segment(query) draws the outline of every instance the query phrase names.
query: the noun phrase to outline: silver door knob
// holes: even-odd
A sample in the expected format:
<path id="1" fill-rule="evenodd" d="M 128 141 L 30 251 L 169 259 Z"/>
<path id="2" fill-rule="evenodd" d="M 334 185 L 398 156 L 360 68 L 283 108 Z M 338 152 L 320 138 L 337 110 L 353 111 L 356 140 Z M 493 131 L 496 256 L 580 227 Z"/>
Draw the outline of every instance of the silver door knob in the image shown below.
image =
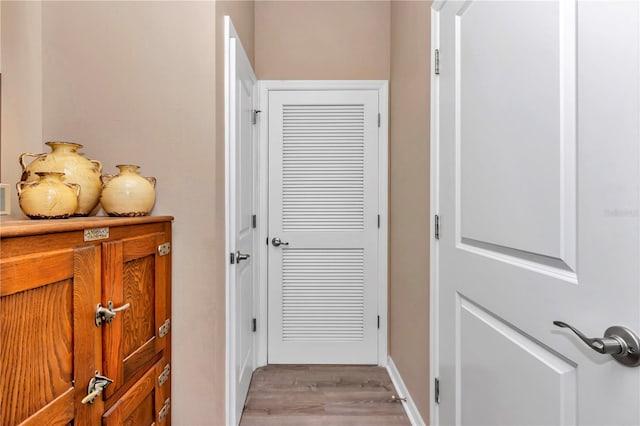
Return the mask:
<path id="1" fill-rule="evenodd" d="M 235 258 L 237 264 L 238 263 L 241 261 L 246 260 L 250 258 L 250 254 L 244 254 L 237 250 Z"/>
<path id="2" fill-rule="evenodd" d="M 640 365 L 640 338 L 633 332 L 625 327 L 619 326 L 613 326 L 608 328 L 605 332 L 603 338 L 589 338 L 572 326 L 562 321 L 553 321 L 553 324 L 562 328 L 568 328 L 572 331 L 586 344 L 592 349 L 602 354 L 608 354 L 624 365 L 634 367 Z"/>
<path id="3" fill-rule="evenodd" d="M 285 242 L 280 239 L 281 238 L 275 237 L 272 240 L 272 245 L 276 247 L 278 247 L 281 245 L 288 246 L 289 244 L 289 242 Z"/>

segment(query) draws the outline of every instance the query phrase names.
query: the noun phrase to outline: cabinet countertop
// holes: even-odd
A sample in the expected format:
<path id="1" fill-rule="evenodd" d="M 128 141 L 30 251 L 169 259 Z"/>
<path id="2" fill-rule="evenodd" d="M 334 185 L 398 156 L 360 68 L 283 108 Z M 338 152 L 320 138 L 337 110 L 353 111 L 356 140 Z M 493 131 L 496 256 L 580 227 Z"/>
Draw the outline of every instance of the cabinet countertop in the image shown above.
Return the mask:
<path id="1" fill-rule="evenodd" d="M 140 224 L 164 222 L 173 220 L 173 216 L 153 216 L 131 217 L 116 217 L 98 216 L 66 219 L 44 220 L 32 220 L 7 216 L 0 218 L 0 238 L 4 238 L 20 236 L 74 231 L 102 227 L 113 227 Z"/>

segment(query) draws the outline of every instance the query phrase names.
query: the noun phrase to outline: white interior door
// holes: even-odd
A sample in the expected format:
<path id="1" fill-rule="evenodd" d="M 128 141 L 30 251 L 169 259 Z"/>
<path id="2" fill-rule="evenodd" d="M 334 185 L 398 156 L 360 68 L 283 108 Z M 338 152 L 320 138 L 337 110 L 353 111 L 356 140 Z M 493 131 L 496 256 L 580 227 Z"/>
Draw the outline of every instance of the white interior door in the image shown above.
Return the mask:
<path id="1" fill-rule="evenodd" d="M 439 75 L 434 77 L 435 131 L 439 181 L 436 209 L 440 216 L 439 265 L 438 310 L 438 362 L 440 385 L 439 423 L 470 425 L 640 425 L 640 369 L 622 365 L 610 356 L 595 352 L 567 329 L 553 326 L 555 319 L 569 323 L 591 337 L 602 337 L 606 328 L 618 324 L 640 333 L 639 215 L 640 155 L 640 2 L 603 1 L 512 1 L 450 1 L 434 4 L 434 44 L 439 50 Z"/>
<path id="2" fill-rule="evenodd" d="M 324 364 L 349 363 L 376 364 L 378 337 L 377 296 L 378 210 L 378 90 L 302 90 L 302 91 L 269 91 L 269 261 L 268 284 L 269 314 L 268 363 L 319 363 Z"/>
<path id="3" fill-rule="evenodd" d="M 232 263 L 230 267 L 229 296 L 231 316 L 228 330 L 230 341 L 230 375 L 233 406 L 230 415 L 229 424 L 236 424 L 240 419 L 253 372 L 255 368 L 255 344 L 253 331 L 255 279 L 257 275 L 256 258 L 257 238 L 254 228 L 253 216 L 255 212 L 256 196 L 256 148 L 252 122 L 254 89 L 256 80 L 253 70 L 236 33 L 229 20 L 228 25 L 228 95 L 229 167 L 229 185 L 230 201 L 229 205 L 230 253 L 232 253 Z"/>

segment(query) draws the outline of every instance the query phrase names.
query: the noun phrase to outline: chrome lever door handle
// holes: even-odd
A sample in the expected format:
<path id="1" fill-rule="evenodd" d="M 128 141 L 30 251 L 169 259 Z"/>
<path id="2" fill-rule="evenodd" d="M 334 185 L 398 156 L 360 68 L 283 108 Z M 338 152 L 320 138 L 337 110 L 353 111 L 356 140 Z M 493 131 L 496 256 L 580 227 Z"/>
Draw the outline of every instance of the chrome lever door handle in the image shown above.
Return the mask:
<path id="1" fill-rule="evenodd" d="M 587 337 L 581 332 L 567 323 L 560 321 L 553 321 L 553 324 L 562 328 L 568 328 L 572 331 L 586 344 L 595 351 L 602 354 L 608 354 L 622 364 L 633 367 L 640 365 L 640 338 L 633 332 L 625 327 L 619 326 L 613 326 L 608 328 L 605 332 L 603 338 L 591 338 Z"/>
<path id="2" fill-rule="evenodd" d="M 246 260 L 250 258 L 250 254 L 244 254 L 239 251 L 237 251 L 236 254 L 235 259 L 238 264 L 241 261 Z"/>
<path id="3" fill-rule="evenodd" d="M 281 245 L 288 246 L 289 244 L 289 242 L 285 242 L 280 239 L 281 238 L 275 237 L 272 240 L 272 245 L 276 247 L 278 247 Z"/>

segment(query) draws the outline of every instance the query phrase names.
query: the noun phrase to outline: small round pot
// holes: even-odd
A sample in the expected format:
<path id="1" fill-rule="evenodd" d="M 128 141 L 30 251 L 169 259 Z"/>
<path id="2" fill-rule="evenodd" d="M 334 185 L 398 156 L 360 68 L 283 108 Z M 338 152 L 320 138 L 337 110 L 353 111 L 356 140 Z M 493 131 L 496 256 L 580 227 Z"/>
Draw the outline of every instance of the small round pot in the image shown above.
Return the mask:
<path id="1" fill-rule="evenodd" d="M 78 199 L 80 192 L 80 185 L 73 183 L 67 183 L 63 181 L 65 174 L 60 172 L 35 172 L 37 181 L 21 182 L 17 183 L 16 187 L 18 192 L 20 207 L 25 214 L 32 219 L 64 219 L 69 217 L 74 214 L 78 206 Z"/>
<path id="2" fill-rule="evenodd" d="M 102 175 L 103 188 L 100 202 L 105 212 L 110 216 L 122 216 L 127 217 L 144 216 L 149 215 L 155 202 L 155 187 L 156 181 L 155 177 L 144 177 L 140 175 L 138 171 L 140 167 L 136 165 L 117 165 L 116 167 L 121 171 L 116 175 Z"/>

